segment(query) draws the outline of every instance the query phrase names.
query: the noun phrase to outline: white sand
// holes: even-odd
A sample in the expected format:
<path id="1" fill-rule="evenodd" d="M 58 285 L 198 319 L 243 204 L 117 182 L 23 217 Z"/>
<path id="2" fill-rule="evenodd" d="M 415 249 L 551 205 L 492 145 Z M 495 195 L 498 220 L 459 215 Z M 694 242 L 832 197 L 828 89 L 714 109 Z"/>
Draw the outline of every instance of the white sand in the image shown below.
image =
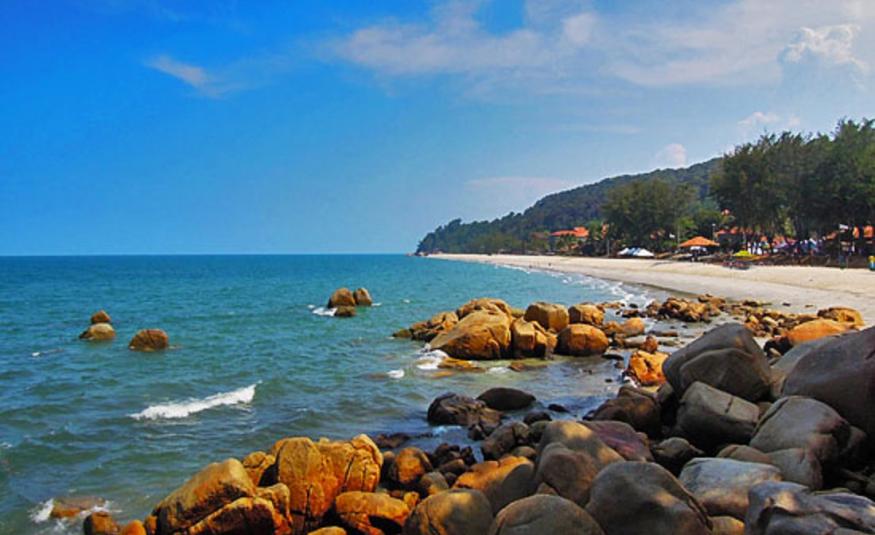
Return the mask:
<path id="1" fill-rule="evenodd" d="M 753 299 L 770 302 L 778 309 L 811 312 L 819 308 L 834 306 L 848 306 L 861 311 L 867 324 L 875 323 L 875 272 L 860 269 L 842 270 L 835 268 L 788 266 L 754 266 L 744 272 L 712 264 L 636 259 L 619 259 L 551 256 L 491 255 L 433 255 L 434 258 L 584 274 L 595 277 L 655 287 L 672 291 L 697 294 L 706 293 L 733 299 Z"/>

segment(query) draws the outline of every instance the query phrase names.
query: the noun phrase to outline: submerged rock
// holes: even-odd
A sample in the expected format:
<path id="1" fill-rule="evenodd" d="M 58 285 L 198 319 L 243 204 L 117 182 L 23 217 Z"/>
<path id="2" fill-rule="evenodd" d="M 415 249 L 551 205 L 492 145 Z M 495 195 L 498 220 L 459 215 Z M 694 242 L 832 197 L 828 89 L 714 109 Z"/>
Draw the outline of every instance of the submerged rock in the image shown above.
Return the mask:
<path id="1" fill-rule="evenodd" d="M 356 316 L 357 312 L 355 306 L 349 306 L 343 305 L 335 308 L 334 317 L 339 318 L 348 318 Z"/>
<path id="2" fill-rule="evenodd" d="M 144 329 L 137 332 L 129 343 L 129 350 L 149 352 L 163 350 L 169 348 L 169 337 L 162 329 Z"/>

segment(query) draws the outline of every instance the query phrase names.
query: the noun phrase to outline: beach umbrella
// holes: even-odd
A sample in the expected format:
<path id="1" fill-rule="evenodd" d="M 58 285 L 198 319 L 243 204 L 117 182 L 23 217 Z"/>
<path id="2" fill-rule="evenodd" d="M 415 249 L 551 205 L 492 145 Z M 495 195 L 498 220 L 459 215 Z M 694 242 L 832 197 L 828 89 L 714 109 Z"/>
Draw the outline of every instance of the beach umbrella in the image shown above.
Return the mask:
<path id="1" fill-rule="evenodd" d="M 713 241 L 702 236 L 697 236 L 680 244 L 679 247 L 683 248 L 700 247 L 706 248 L 709 247 L 716 247 L 720 245 Z"/>

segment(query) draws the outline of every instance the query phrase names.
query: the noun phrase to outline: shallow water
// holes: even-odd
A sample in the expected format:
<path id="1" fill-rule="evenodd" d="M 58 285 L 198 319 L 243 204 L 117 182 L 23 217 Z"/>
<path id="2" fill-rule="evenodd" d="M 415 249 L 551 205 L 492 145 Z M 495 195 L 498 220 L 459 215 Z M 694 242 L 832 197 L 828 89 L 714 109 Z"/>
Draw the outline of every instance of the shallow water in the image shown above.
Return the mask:
<path id="1" fill-rule="evenodd" d="M 498 362 L 488 373 L 436 377 L 434 356 L 422 353 L 421 343 L 390 338 L 393 331 L 479 296 L 501 297 L 518 308 L 538 299 L 566 303 L 623 299 L 641 304 L 658 295 L 643 289 L 581 277 L 401 256 L 155 256 L 143 257 L 0 258 L 0 472 L 0 533 L 80 533 L 81 521 L 63 523 L 45 519 L 45 501 L 58 496 L 101 496 L 120 521 L 143 517 L 155 503 L 207 463 L 269 447 L 282 436 L 301 435 L 347 438 L 355 434 L 399 431 L 432 435 L 418 440 L 424 445 L 465 436 L 461 430 L 428 427 L 424 414 L 431 399 L 448 390 L 475 395 L 492 385 L 516 386 L 533 392 L 543 404 L 559 401 L 583 412 L 617 389 L 603 377 L 619 373 L 604 359 L 561 359 L 525 373 L 514 373 Z M 378 304 L 351 319 L 332 318 L 321 308 L 335 287 L 367 286 Z M 131 353 L 125 345 L 139 328 L 160 327 L 169 333 L 173 350 L 155 354 Z M 103 308 L 111 314 L 118 336 L 112 343 L 88 343 L 77 340 L 93 312 Z"/>

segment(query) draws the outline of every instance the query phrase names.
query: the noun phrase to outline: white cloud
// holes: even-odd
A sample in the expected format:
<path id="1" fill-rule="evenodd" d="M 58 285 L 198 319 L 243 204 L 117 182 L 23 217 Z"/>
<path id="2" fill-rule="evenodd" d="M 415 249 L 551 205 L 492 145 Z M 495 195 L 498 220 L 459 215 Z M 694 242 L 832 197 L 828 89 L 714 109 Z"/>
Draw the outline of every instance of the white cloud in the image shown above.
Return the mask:
<path id="1" fill-rule="evenodd" d="M 654 157 L 654 163 L 657 168 L 681 168 L 687 166 L 687 150 L 682 144 L 676 143 L 672 143 L 661 149 Z"/>
<path id="2" fill-rule="evenodd" d="M 780 120 L 780 116 L 773 112 L 766 112 L 756 111 L 747 117 L 739 121 L 737 124 L 743 128 L 753 128 L 775 124 Z"/>
<path id="3" fill-rule="evenodd" d="M 767 131 L 790 130 L 797 129 L 801 124 L 801 120 L 796 114 L 790 114 L 785 117 L 773 111 L 766 112 L 756 111 L 736 123 L 743 139 L 747 140 L 753 136 L 757 136 Z"/>
<path id="4" fill-rule="evenodd" d="M 786 48 L 783 57 L 787 62 L 798 63 L 808 59 L 812 59 L 835 65 L 849 65 L 863 72 L 868 71 L 868 65 L 863 61 L 855 57 L 853 49 L 854 40 L 861 30 L 860 26 L 853 24 L 843 24 L 816 28 L 803 27 L 800 31 L 798 38 Z"/>

